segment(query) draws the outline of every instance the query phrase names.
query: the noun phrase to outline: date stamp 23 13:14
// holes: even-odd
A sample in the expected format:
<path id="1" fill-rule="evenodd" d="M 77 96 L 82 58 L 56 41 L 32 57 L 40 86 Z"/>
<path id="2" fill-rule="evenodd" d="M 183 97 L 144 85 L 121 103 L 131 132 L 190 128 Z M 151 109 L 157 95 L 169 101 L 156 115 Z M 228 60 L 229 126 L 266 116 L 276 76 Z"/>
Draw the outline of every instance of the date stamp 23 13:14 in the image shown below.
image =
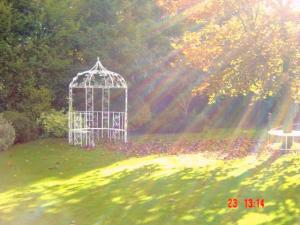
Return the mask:
<path id="1" fill-rule="evenodd" d="M 252 199 L 254 198 L 245 198 L 243 203 L 244 208 L 264 208 L 264 199 L 262 198 Z M 239 206 L 239 200 L 236 198 L 229 198 L 227 202 L 227 207 L 230 208 L 238 208 Z"/>

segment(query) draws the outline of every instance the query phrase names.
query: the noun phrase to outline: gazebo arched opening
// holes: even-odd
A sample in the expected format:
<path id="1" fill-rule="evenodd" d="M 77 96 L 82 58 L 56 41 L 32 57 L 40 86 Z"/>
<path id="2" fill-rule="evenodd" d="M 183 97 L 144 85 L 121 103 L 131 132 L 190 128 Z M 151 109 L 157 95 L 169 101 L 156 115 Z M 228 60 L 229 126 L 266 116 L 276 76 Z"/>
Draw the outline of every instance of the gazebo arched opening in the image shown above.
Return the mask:
<path id="1" fill-rule="evenodd" d="M 69 85 L 69 144 L 78 145 L 84 147 L 94 147 L 96 142 L 101 139 L 116 140 L 127 142 L 127 117 L 128 91 L 126 82 L 121 75 L 106 69 L 97 57 L 97 63 L 89 70 L 77 74 Z"/>

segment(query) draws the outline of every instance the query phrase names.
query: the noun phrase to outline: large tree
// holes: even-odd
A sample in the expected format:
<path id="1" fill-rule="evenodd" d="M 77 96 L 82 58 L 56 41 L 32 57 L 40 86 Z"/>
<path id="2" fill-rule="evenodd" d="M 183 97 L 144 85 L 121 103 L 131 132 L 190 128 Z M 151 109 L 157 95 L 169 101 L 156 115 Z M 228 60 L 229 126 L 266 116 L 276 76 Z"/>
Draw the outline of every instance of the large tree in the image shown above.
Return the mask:
<path id="1" fill-rule="evenodd" d="M 72 62 L 73 52 L 76 52 L 75 37 L 74 33 L 78 31 L 78 27 L 76 23 L 72 18 L 75 14 L 69 7 L 68 1 L 47 0 L 43 1 L 17 0 L 5 0 L 0 2 L 0 26 L 1 30 L 0 37 L 0 95 L 0 111 L 5 110 L 11 110 L 24 111 L 34 118 L 38 117 L 41 112 L 50 108 L 53 97 L 63 99 L 59 89 L 66 72 Z M 60 94 L 55 93 L 60 92 Z"/>
<path id="2" fill-rule="evenodd" d="M 297 0 L 181 0 L 156 0 L 158 5 L 173 17 L 179 17 L 187 22 L 187 29 L 182 36 L 172 41 L 173 47 L 181 52 L 186 63 L 200 70 L 206 74 L 205 82 L 193 89 L 196 94 L 205 93 L 210 97 L 212 103 L 218 96 L 225 95 L 233 96 L 251 94 L 254 99 L 265 98 L 280 92 L 285 96 L 284 103 L 289 104 L 295 100 L 299 100 L 300 80 L 300 15 Z"/>

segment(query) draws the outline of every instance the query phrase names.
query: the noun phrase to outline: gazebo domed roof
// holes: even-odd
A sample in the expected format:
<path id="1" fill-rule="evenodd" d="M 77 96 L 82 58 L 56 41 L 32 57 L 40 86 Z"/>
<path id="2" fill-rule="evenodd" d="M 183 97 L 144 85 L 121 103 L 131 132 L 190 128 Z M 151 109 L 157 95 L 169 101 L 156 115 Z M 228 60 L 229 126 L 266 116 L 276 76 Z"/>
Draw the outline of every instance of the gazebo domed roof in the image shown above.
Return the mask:
<path id="1" fill-rule="evenodd" d="M 96 64 L 90 69 L 90 70 L 78 73 L 73 79 L 71 83 L 70 84 L 70 88 L 84 88 L 88 87 L 101 88 L 127 88 L 127 85 L 125 80 L 120 74 L 107 70 L 101 63 L 98 56 Z"/>

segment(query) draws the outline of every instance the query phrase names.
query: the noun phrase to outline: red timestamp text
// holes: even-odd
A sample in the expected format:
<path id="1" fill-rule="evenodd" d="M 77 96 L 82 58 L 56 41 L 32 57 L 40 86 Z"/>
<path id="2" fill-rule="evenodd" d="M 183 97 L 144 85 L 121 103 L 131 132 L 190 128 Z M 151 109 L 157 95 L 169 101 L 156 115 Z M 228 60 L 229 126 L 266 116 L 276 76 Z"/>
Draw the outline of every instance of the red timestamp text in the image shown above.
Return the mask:
<path id="1" fill-rule="evenodd" d="M 243 202 L 242 203 L 245 209 L 246 208 L 264 208 L 264 199 L 262 198 L 245 198 Z M 239 200 L 236 198 L 229 198 L 227 202 L 227 207 L 230 208 L 238 208 L 239 206 Z"/>

